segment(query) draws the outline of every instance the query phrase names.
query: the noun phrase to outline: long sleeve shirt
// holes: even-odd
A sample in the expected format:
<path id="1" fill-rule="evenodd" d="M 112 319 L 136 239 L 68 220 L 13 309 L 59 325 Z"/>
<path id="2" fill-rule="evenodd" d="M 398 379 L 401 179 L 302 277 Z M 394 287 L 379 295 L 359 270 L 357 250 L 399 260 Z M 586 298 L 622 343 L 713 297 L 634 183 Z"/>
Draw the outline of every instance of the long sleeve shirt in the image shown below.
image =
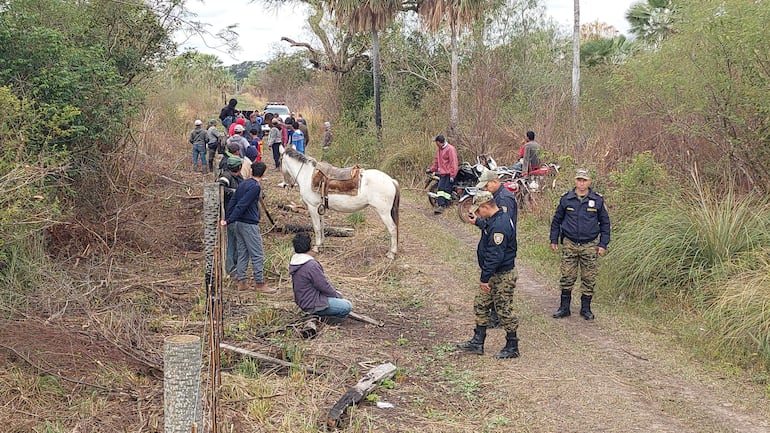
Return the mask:
<path id="1" fill-rule="evenodd" d="M 446 143 L 438 149 L 434 158 L 434 162 L 430 168 L 430 171 L 437 172 L 441 175 L 448 175 L 452 178 L 456 177 L 459 170 L 459 167 L 457 155 L 455 147 L 448 143 Z"/>

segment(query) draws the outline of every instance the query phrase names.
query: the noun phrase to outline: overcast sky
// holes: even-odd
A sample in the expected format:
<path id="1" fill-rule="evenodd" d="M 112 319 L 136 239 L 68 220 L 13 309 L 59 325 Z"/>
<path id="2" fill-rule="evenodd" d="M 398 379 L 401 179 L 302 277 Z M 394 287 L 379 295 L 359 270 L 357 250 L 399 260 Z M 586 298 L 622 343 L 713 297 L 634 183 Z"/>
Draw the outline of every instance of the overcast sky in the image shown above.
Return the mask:
<path id="1" fill-rule="evenodd" d="M 279 40 L 283 36 L 302 41 L 309 41 L 311 37 L 306 25 L 307 11 L 300 3 L 285 5 L 279 12 L 272 9 L 266 9 L 259 0 L 251 3 L 247 0 L 230 0 L 226 2 L 207 0 L 191 0 L 187 5 L 190 10 L 198 15 L 197 20 L 209 24 L 209 30 L 213 33 L 231 24 L 238 24 L 240 51 L 232 56 L 207 46 L 201 38 L 195 37 L 185 40 L 182 34 L 175 39 L 180 43 L 180 49 L 194 48 L 201 52 L 217 55 L 225 65 L 234 64 L 249 60 L 269 60 L 277 52 L 288 47 L 286 43 Z M 624 16 L 631 4 L 640 0 L 581 0 L 581 22 L 586 23 L 598 20 L 612 25 L 622 33 L 627 33 L 628 25 Z M 545 0 L 546 10 L 560 25 L 571 29 L 573 13 L 573 0 Z"/>

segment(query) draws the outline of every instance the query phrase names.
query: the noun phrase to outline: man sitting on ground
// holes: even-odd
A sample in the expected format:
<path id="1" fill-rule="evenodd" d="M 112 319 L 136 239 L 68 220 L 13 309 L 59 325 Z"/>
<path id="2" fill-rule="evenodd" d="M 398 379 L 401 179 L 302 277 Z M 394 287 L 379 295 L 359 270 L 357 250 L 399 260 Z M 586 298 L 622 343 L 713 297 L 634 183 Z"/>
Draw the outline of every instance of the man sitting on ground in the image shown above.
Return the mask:
<path id="1" fill-rule="evenodd" d="M 343 319 L 348 316 L 352 308 L 351 302 L 342 298 L 341 293 L 334 288 L 327 279 L 319 262 L 312 256 L 310 235 L 306 233 L 297 233 L 292 241 L 295 253 L 291 258 L 289 266 L 289 272 L 292 278 L 292 282 L 295 302 L 304 313 L 320 316 L 329 316 L 339 319 Z"/>

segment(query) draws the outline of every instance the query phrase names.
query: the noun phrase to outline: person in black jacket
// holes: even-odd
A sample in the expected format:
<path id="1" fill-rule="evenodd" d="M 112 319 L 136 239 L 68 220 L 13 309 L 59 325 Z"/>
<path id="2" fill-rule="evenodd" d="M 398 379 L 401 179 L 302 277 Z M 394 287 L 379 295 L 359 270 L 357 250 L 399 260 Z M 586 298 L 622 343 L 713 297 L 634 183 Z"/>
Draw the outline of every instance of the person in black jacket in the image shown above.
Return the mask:
<path id="1" fill-rule="evenodd" d="M 223 107 L 220 113 L 219 118 L 226 131 L 228 131 L 229 126 L 235 121 L 236 115 L 236 106 L 238 101 L 234 98 L 232 98 L 225 107 Z"/>
<path id="2" fill-rule="evenodd" d="M 230 209 L 230 201 L 238 187 L 244 180 L 240 174 L 242 163 L 242 158 L 235 156 L 223 158 L 226 165 L 227 172 L 224 172 L 218 181 L 223 188 L 225 215 L 226 218 Z M 237 255 L 237 239 L 235 229 L 235 225 L 228 225 L 226 228 L 227 239 L 226 258 L 226 273 L 235 279 Z"/>
<path id="3" fill-rule="evenodd" d="M 550 230 L 550 246 L 553 251 L 558 251 L 560 242 L 562 243 L 561 256 L 561 276 L 560 280 L 561 294 L 560 308 L 553 314 L 553 318 L 561 318 L 570 316 L 571 295 L 574 283 L 580 273 L 582 290 L 580 315 L 587 320 L 591 320 L 595 317 L 590 308 L 599 264 L 598 257 L 605 254 L 610 238 L 610 221 L 603 197 L 590 188 L 592 180 L 590 173 L 583 168 L 576 172 L 575 181 L 576 186 L 561 197 L 552 220 Z"/>
<path id="4" fill-rule="evenodd" d="M 506 331 L 506 346 L 495 356 L 499 358 L 519 358 L 518 338 L 517 334 L 518 319 L 515 315 L 513 300 L 514 290 L 516 286 L 517 274 L 515 267 L 516 248 L 516 233 L 515 226 L 508 215 L 499 208 L 491 192 L 483 191 L 474 196 L 471 212 L 485 219 L 477 249 L 477 258 L 481 271 L 479 289 L 474 300 L 475 327 L 473 338 L 466 343 L 458 345 L 459 349 L 478 354 L 483 354 L 487 327 L 490 323 L 490 311 L 493 305 L 499 314 L 501 324 Z"/>

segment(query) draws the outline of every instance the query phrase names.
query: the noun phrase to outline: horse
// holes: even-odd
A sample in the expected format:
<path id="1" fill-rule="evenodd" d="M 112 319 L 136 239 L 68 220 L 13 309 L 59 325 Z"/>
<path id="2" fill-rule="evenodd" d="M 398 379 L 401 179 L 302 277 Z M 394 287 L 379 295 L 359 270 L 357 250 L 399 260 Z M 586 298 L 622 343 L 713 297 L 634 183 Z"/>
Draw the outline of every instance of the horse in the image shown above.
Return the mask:
<path id="1" fill-rule="evenodd" d="M 286 184 L 290 186 L 298 186 L 302 200 L 305 204 L 310 214 L 315 234 L 315 242 L 314 251 L 318 252 L 324 241 L 323 214 L 326 208 L 345 213 L 351 213 L 369 206 L 373 207 L 385 225 L 390 235 L 390 249 L 386 256 L 390 259 L 394 258 L 397 251 L 400 192 L 399 183 L 384 172 L 374 169 L 360 169 L 360 184 L 356 195 L 329 193 L 327 197 L 322 197 L 320 192 L 313 191 L 312 180 L 318 161 L 291 148 L 287 148 L 282 154 L 280 167 Z"/>

